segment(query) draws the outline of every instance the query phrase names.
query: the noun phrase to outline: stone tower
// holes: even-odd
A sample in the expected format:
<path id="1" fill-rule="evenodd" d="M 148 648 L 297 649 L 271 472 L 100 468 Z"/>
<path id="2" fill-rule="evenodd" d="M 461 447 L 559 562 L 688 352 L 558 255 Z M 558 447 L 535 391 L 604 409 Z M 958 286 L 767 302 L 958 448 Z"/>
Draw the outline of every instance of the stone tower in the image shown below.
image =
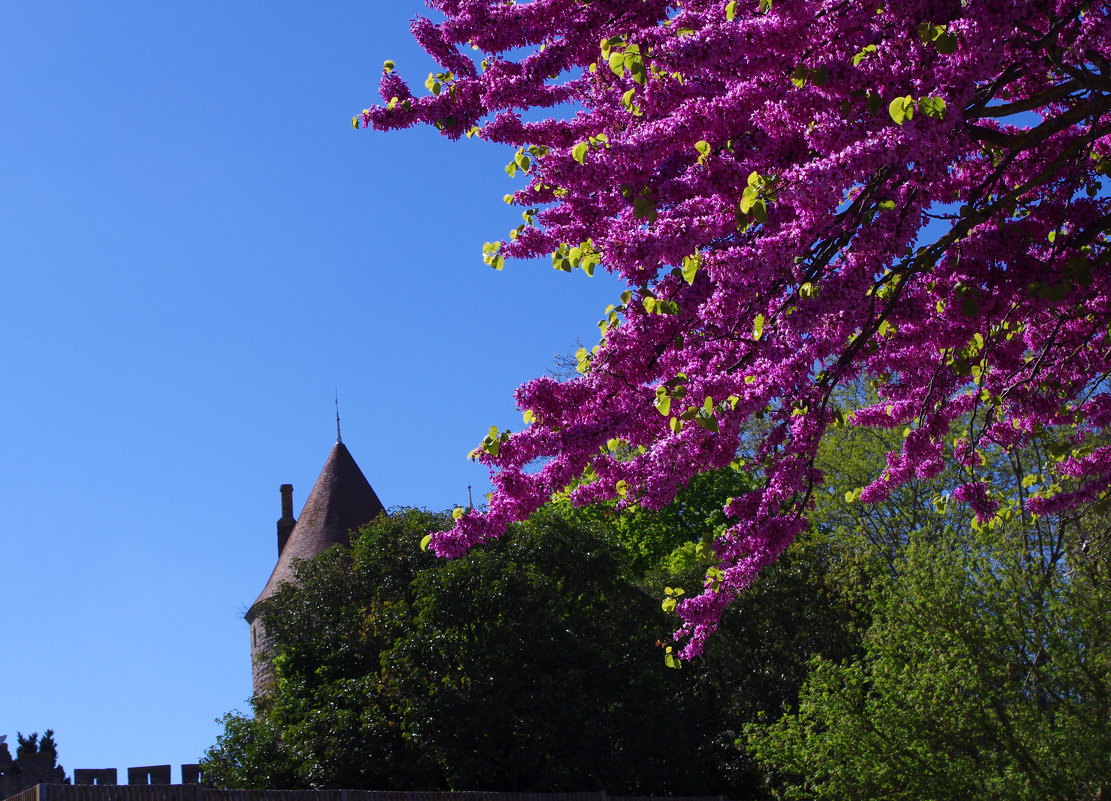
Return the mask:
<path id="1" fill-rule="evenodd" d="M 351 533 L 384 512 L 384 507 L 344 444 L 338 438 L 297 519 L 293 517 L 292 484 L 281 485 L 281 504 L 282 515 L 277 524 L 278 560 L 266 585 L 245 616 L 250 627 L 253 689 L 255 696 L 264 693 L 273 682 L 272 666 L 262 655 L 270 649 L 271 642 L 260 617 L 263 604 L 276 593 L 282 582 L 293 582 L 293 560 L 311 559 L 336 544 L 350 545 Z"/>

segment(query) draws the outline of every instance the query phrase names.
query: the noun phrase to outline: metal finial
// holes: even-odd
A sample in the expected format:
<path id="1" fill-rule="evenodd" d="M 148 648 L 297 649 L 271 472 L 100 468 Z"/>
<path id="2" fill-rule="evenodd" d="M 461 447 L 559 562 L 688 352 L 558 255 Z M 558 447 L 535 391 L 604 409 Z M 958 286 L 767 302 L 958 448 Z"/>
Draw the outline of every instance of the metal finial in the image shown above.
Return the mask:
<path id="1" fill-rule="evenodd" d="M 337 444 L 342 444 L 342 441 L 340 429 L 340 418 L 338 406 L 338 388 L 335 397 L 336 417 L 337 439 Z"/>
<path id="2" fill-rule="evenodd" d="M 467 487 L 468 491 L 468 507 L 473 509 L 474 507 L 472 497 L 471 486 L 469 483 Z"/>

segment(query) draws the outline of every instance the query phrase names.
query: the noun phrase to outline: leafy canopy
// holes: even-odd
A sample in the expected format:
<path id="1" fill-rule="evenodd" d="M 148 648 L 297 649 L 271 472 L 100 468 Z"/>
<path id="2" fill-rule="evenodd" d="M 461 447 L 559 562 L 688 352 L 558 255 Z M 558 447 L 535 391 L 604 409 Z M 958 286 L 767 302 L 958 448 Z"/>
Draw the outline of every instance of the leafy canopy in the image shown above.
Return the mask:
<path id="1" fill-rule="evenodd" d="M 580 505 L 605 500 L 661 509 L 694 474 L 742 460 L 755 485 L 724 506 L 730 521 L 713 543 L 719 572 L 677 603 L 684 656 L 698 655 L 726 605 L 804 529 L 813 489 L 823 480 L 813 461 L 825 432 L 846 419 L 903 433 L 902 442 L 853 500 L 874 503 L 911 479 L 928 479 L 942 470 L 947 437 L 956 421 L 974 421 L 955 450 L 963 480 L 953 496 L 986 522 L 999 505 L 980 472 L 980 451 L 1013 446 L 1042 429 L 1073 425 L 1076 434 L 1023 501 L 1026 512 L 1043 515 L 1107 501 L 1111 448 L 1089 444 L 1111 419 L 1111 326 L 1107 238 L 1111 204 L 1102 182 L 1111 166 L 1111 28 L 1107 3 L 1086 0 L 888 0 L 866 3 L 833 0 L 432 0 L 440 21 L 416 18 L 411 30 L 442 67 L 418 97 L 388 61 L 379 87 L 384 104 L 364 111 L 352 124 L 386 129 L 431 123 L 453 139 L 465 134 L 517 148 L 507 172 L 525 182 L 507 201 L 525 208 L 523 225 L 483 250 L 486 263 L 501 270 L 507 257 L 550 256 L 556 269 L 617 272 L 629 287 L 604 313 L 598 346 L 579 351 L 577 378 L 531 380 L 516 392 L 527 426 L 517 433 L 493 430 L 473 455 L 491 468 L 494 491 L 487 511 L 469 511 L 429 543 L 434 553 L 453 557 L 524 518 L 565 487 Z M 878 402 L 839 409 L 834 390 L 865 377 L 879 387 Z M 763 436 L 751 443 L 742 437 L 756 422 Z"/>
<path id="2" fill-rule="evenodd" d="M 251 789 L 343 788 L 549 791 L 599 789 L 636 794 L 753 796 L 763 784 L 764 770 L 735 745 L 744 725 L 795 703 L 811 656 L 840 659 L 854 651 L 851 614 L 825 576 L 832 552 L 823 546 L 797 544 L 726 616 L 704 659 L 680 672 L 661 669 L 669 620 L 660 602 L 701 577 L 707 563 L 692 556 L 699 533 L 717 517 L 735 472 L 697 477 L 671 508 L 654 513 L 638 509 L 612 515 L 555 502 L 493 544 L 454 560 L 438 560 L 417 546 L 428 530 L 449 526 L 451 516 L 396 509 L 364 528 L 350 549 L 338 547 L 295 567 L 296 583 L 283 585 L 262 613 L 272 637 L 276 686 L 252 700 L 255 715 L 225 715 L 222 734 L 204 757 L 204 773 L 217 787 Z M 679 573 L 669 570 L 670 550 L 688 557 Z M 717 496 L 717 507 L 700 499 Z"/>
<path id="3" fill-rule="evenodd" d="M 872 601 L 873 624 L 863 637 L 863 655 L 847 661 L 814 660 L 795 710 L 771 724 L 747 724 L 747 745 L 757 758 L 784 776 L 784 797 L 798 799 L 955 798 L 1061 799 L 1102 798 L 1111 787 L 1111 722 L 1108 715 L 1108 693 L 1111 688 L 1111 610 L 1108 603 L 1106 561 L 1080 558 L 1065 546 L 1073 537 L 1034 540 L 1009 527 L 996 527 L 975 537 L 943 531 L 915 540 L 895 557 L 896 574 L 881 575 L 867 591 Z"/>

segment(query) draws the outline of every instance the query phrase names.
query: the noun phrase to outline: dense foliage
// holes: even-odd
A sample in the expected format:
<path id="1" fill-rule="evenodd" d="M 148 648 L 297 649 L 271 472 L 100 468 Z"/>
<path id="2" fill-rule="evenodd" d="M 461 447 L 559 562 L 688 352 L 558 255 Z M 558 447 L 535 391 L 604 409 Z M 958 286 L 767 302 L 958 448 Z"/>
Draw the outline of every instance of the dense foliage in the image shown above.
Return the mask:
<path id="1" fill-rule="evenodd" d="M 884 501 L 873 505 L 847 504 L 831 492 L 820 494 L 814 514 L 818 529 L 843 559 L 826 579 L 843 589 L 844 599 L 866 609 L 870 623 L 862 633 L 859 653 L 847 660 L 813 659 L 797 705 L 780 718 L 746 725 L 746 748 L 774 773 L 785 798 L 914 799 L 991 798 L 1024 799 L 1090 799 L 1106 795 L 1111 768 L 1111 585 L 1105 546 L 1106 516 L 1093 513 L 1080 518 L 1023 514 L 1022 496 L 1060 443 L 1036 436 L 1008 453 L 991 453 L 981 468 L 1001 506 L 998 514 L 983 524 L 951 499 L 961 480 L 958 471 L 950 468 L 927 485 L 906 484 Z M 823 449 L 823 462 L 836 479 L 852 487 L 889 447 L 890 431 L 851 428 Z"/>
<path id="2" fill-rule="evenodd" d="M 820 660 L 813 663 L 796 711 L 769 725 L 748 725 L 748 743 L 760 759 L 788 777 L 786 797 L 845 799 L 1096 799 L 1111 791 L 1111 609 L 1106 564 L 1069 555 L 1058 540 L 1030 553 L 1013 531 L 989 530 L 979 539 L 950 536 L 913 542 L 897 560 L 898 573 L 880 578 L 871 588 L 874 619 L 863 640 L 863 655 L 842 663 Z"/>
<path id="3" fill-rule="evenodd" d="M 1111 205 L 1103 180 L 1111 165 L 1111 27 L 1108 3 L 1097 0 L 887 0 L 871 3 L 822 0 L 431 0 L 439 20 L 415 19 L 416 40 L 442 65 L 418 98 L 388 60 L 379 86 L 383 102 L 352 121 L 383 129 L 433 123 L 447 136 L 474 135 L 518 148 L 508 172 L 525 175 L 526 186 L 506 199 L 524 209 L 525 222 L 503 242 L 486 245 L 486 263 L 550 254 L 557 270 L 607 268 L 630 287 L 605 313 L 599 346 L 579 353 L 580 376 L 570 381 L 536 378 L 516 393 L 528 427 L 516 434 L 492 429 L 475 455 L 491 468 L 495 490 L 486 512 L 469 511 L 430 542 L 436 554 L 453 556 L 503 531 L 573 483 L 576 504 L 608 500 L 661 509 L 694 474 L 735 461 L 754 420 L 763 420 L 763 437 L 741 452 L 756 485 L 725 506 L 731 525 L 712 543 L 722 571 L 679 605 L 685 656 L 699 653 L 726 605 L 803 530 L 814 489 L 823 479 L 813 462 L 823 435 L 844 419 L 905 432 L 881 471 L 857 492 L 858 501 L 875 503 L 906 482 L 937 475 L 947 453 L 957 457 L 961 481 L 953 496 L 986 521 L 999 505 L 979 467 L 984 450 L 1008 448 L 1042 429 L 1066 425 L 1074 436 L 1023 501 L 1026 512 L 1079 514 L 1085 504 L 1104 504 L 1111 472 L 1111 448 L 1089 442 L 1111 419 L 1108 241 Z M 839 409 L 834 390 L 865 376 L 878 381 L 878 402 Z M 946 440 L 958 424 L 965 436 Z"/>
<path id="4" fill-rule="evenodd" d="M 709 499 L 739 482 L 733 471 L 697 481 L 682 511 L 636 514 L 645 531 L 631 527 L 628 514 L 582 516 L 564 502 L 547 508 L 496 544 L 451 561 L 438 560 L 418 548 L 427 530 L 447 527 L 450 516 L 398 510 L 364 530 L 351 550 L 338 548 L 296 568 L 298 584 L 283 586 L 263 615 L 274 638 L 276 687 L 254 701 L 255 715 L 226 715 L 223 733 L 204 761 L 206 776 L 218 786 L 246 788 L 338 787 L 384 789 L 589 790 L 646 794 L 719 794 L 745 798 L 761 785 L 763 770 L 735 745 L 744 724 L 794 703 L 812 655 L 838 660 L 852 653 L 851 621 L 835 590 L 824 581 L 830 550 L 816 546 L 790 553 L 724 620 L 722 634 L 699 663 L 679 672 L 664 669 L 662 638 L 670 625 L 660 603 L 687 580 L 700 581 L 707 564 L 694 550 L 702 529 L 690 514 L 699 496 Z M 682 541 L 669 554 L 644 531 Z M 681 513 L 689 529 L 676 539 L 668 522 Z M 638 571 L 645 551 L 663 554 Z"/>

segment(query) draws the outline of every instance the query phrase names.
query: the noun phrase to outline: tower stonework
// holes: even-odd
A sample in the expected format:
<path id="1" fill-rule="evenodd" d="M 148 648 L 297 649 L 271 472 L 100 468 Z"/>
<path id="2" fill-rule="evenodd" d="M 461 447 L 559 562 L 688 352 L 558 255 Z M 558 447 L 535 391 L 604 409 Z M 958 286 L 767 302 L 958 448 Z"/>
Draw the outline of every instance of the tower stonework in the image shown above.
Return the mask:
<path id="1" fill-rule="evenodd" d="M 268 582 L 245 616 L 250 628 L 253 691 L 256 696 L 265 693 L 274 683 L 273 666 L 267 657 L 272 648 L 272 640 L 262 620 L 261 610 L 282 584 L 294 581 L 293 565 L 296 560 L 312 559 L 334 545 L 350 545 L 352 533 L 384 512 L 384 507 L 344 444 L 338 438 L 297 519 L 293 517 L 292 484 L 281 485 L 281 517 L 277 522 L 278 559 Z"/>

